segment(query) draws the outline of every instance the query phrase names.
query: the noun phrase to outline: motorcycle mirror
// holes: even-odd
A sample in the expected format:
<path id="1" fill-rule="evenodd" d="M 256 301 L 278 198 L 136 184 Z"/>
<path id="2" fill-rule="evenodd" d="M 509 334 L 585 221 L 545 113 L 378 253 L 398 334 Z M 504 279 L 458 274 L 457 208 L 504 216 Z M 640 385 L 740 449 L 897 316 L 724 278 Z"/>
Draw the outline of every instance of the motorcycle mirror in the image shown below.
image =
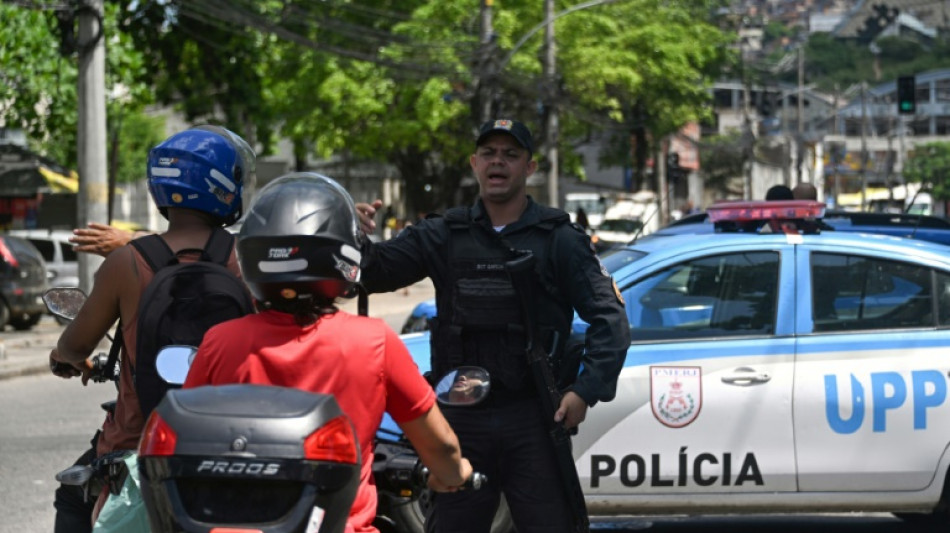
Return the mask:
<path id="1" fill-rule="evenodd" d="M 48 290 L 43 294 L 42 298 L 49 311 L 54 315 L 67 320 L 72 320 L 77 316 L 79 311 L 86 299 L 86 295 L 80 288 L 53 288 Z"/>
<path id="2" fill-rule="evenodd" d="M 486 369 L 475 366 L 463 366 L 451 371 L 441 378 L 435 388 L 437 400 L 441 405 L 456 406 L 464 406 L 478 404 L 486 398 L 490 390 L 490 375 Z"/>
<path id="3" fill-rule="evenodd" d="M 156 356 L 156 368 L 159 375 L 163 380 L 172 385 L 182 385 L 186 379 L 190 366 L 197 351 L 196 347 L 181 345 L 175 345 L 162 348 Z"/>

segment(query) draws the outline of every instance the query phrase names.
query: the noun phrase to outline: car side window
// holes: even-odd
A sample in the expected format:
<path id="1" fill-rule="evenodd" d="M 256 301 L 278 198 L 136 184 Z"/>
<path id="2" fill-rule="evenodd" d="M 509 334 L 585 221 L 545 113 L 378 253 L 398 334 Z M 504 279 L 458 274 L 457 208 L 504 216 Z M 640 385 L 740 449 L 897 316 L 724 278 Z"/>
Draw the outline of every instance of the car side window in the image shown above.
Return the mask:
<path id="1" fill-rule="evenodd" d="M 774 333 L 779 277 L 779 254 L 775 252 L 748 252 L 710 256 L 678 264 L 637 282 L 623 291 L 633 340 L 671 340 L 703 337 L 757 335 Z"/>
<path id="2" fill-rule="evenodd" d="M 52 241 L 39 239 L 28 239 L 40 252 L 46 262 L 53 262 L 55 259 L 55 252 L 54 247 L 57 244 Z"/>
<path id="3" fill-rule="evenodd" d="M 811 255 L 812 303 L 812 315 L 816 332 L 906 328 L 935 326 L 934 306 L 935 272 L 929 268 L 908 263 L 854 255 L 815 253 Z M 940 304 L 950 307 L 950 301 Z"/>
<path id="4" fill-rule="evenodd" d="M 78 260 L 76 252 L 71 244 L 67 242 L 61 242 L 60 245 L 62 253 L 63 261 L 68 262 L 72 262 Z"/>

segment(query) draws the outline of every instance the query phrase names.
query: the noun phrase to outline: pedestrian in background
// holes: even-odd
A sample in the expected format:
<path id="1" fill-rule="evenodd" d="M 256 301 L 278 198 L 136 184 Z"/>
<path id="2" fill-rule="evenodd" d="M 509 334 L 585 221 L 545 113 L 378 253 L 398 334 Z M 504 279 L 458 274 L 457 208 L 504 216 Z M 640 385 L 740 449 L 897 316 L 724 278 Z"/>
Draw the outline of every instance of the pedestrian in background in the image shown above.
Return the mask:
<path id="1" fill-rule="evenodd" d="M 769 201 L 784 200 L 790 200 L 794 199 L 792 191 L 789 187 L 780 184 L 772 187 L 766 192 L 765 200 Z"/>
<path id="2" fill-rule="evenodd" d="M 797 184 L 792 191 L 794 199 L 805 200 L 817 200 L 817 190 L 815 186 L 808 182 L 802 182 Z"/>

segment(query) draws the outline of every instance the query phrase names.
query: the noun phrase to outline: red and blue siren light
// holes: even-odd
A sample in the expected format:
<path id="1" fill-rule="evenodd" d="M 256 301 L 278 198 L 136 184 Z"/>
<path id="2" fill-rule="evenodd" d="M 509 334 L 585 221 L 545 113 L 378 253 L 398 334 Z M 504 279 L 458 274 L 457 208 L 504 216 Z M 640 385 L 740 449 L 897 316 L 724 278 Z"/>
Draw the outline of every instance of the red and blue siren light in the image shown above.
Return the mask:
<path id="1" fill-rule="evenodd" d="M 809 200 L 783 200 L 781 201 L 762 201 L 720 202 L 707 208 L 707 213 L 710 221 L 714 223 L 728 221 L 738 223 L 776 221 L 805 220 L 823 218 L 825 210 L 825 203 Z"/>

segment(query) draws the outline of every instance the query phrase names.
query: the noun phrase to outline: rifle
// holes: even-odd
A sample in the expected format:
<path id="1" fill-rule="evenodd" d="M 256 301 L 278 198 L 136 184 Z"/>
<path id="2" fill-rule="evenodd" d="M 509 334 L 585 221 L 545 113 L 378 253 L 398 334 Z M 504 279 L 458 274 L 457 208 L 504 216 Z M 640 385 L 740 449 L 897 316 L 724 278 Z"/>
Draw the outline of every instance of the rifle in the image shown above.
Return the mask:
<path id="1" fill-rule="evenodd" d="M 554 415 L 559 407 L 562 396 L 549 363 L 549 356 L 537 341 L 535 300 L 534 295 L 535 278 L 534 265 L 536 260 L 531 251 L 519 251 L 521 256 L 505 263 L 505 267 L 521 304 L 526 338 L 526 356 L 539 396 L 539 401 L 548 426 L 548 431 L 554 447 L 559 471 L 572 518 L 574 533 L 588 533 L 590 528 L 586 505 L 573 457 L 569 432 L 561 422 L 554 422 Z M 556 337 L 551 349 L 553 355 L 558 343 Z"/>

